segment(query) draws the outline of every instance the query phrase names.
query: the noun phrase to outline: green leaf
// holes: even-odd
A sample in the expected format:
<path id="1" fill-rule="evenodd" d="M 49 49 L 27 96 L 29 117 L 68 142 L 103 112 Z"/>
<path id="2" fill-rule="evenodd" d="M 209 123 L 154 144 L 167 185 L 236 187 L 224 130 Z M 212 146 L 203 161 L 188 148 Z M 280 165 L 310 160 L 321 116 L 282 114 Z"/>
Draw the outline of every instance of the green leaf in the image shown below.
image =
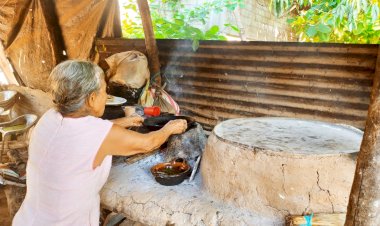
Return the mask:
<path id="1" fill-rule="evenodd" d="M 219 27 L 215 25 L 213 26 L 207 31 L 206 30 L 206 35 L 214 35 L 218 33 L 219 31 Z"/>
<path id="2" fill-rule="evenodd" d="M 310 25 L 306 32 L 307 36 L 312 37 L 314 37 L 317 33 L 317 31 L 316 26 L 311 25 L 311 27 Z"/>
<path id="3" fill-rule="evenodd" d="M 319 35 L 321 36 L 319 36 L 321 40 L 321 41 L 326 42 L 329 40 L 329 36 L 327 34 L 323 33 L 321 34 Z"/>
<path id="4" fill-rule="evenodd" d="M 128 4 L 123 6 L 125 10 L 126 9 L 130 9 L 134 11 L 137 11 L 137 9 L 135 4 Z"/>
<path id="5" fill-rule="evenodd" d="M 322 23 L 319 23 L 317 26 L 317 30 L 322 33 L 330 33 L 331 31 L 330 27 Z"/>
<path id="6" fill-rule="evenodd" d="M 227 38 L 219 34 L 220 30 L 216 25 L 211 27 L 207 32 L 202 32 L 205 30 L 205 26 L 209 21 L 210 13 L 219 13 L 235 9 L 244 6 L 244 0 L 215 0 L 205 1 L 194 7 L 192 6 L 188 7 L 183 4 L 184 1 L 178 0 L 148 0 L 150 5 L 152 22 L 156 38 L 176 38 L 197 40 L 210 39 L 224 40 Z M 132 15 L 139 15 L 138 10 L 136 7 L 135 0 L 126 0 L 125 9 L 136 12 L 137 13 L 127 13 L 122 22 L 122 31 L 124 37 L 132 37 L 130 38 L 144 37 L 141 19 L 139 16 L 129 16 Z M 230 25 L 231 29 L 235 31 L 238 29 L 235 25 Z M 198 41 L 194 41 L 194 46 L 195 48 Z"/>
<path id="7" fill-rule="evenodd" d="M 175 19 L 174 22 L 176 25 L 183 26 L 185 24 L 184 20 L 180 19 Z"/>
<path id="8" fill-rule="evenodd" d="M 287 23 L 291 24 L 292 23 L 297 20 L 295 19 L 297 18 L 288 18 L 287 21 Z"/>
<path id="9" fill-rule="evenodd" d="M 238 5 L 239 4 L 234 3 L 236 4 L 226 4 L 226 8 L 231 11 L 234 11 Z"/>
<path id="10" fill-rule="evenodd" d="M 363 23 L 358 23 L 357 28 L 358 29 L 353 30 L 353 34 L 356 35 L 360 35 L 363 31 L 364 33 L 365 27 L 364 29 Z"/>
<path id="11" fill-rule="evenodd" d="M 217 36 L 217 40 L 222 40 L 227 41 L 227 38 L 225 36 L 219 35 Z"/>
<path id="12" fill-rule="evenodd" d="M 237 32 L 240 32 L 240 29 L 238 27 L 231 24 L 224 24 L 225 27 L 228 27 Z"/>
<path id="13" fill-rule="evenodd" d="M 194 39 L 192 43 L 192 48 L 195 53 L 199 47 L 199 40 L 195 39 Z"/>
<path id="14" fill-rule="evenodd" d="M 237 27 L 232 25 L 231 27 L 230 25 L 230 28 L 237 32 L 240 32 L 240 29 Z"/>

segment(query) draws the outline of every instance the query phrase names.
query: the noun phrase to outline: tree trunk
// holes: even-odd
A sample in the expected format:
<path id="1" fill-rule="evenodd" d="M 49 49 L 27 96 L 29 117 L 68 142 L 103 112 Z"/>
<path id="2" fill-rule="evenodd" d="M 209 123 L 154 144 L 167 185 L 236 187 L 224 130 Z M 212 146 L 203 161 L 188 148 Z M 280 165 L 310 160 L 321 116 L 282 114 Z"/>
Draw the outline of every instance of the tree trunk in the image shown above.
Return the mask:
<path id="1" fill-rule="evenodd" d="M 380 142 L 380 99 L 379 95 L 380 81 L 380 48 L 379 46 L 377 59 L 376 70 L 374 77 L 374 82 L 371 94 L 371 101 L 368 112 L 366 125 L 360 150 L 358 155 L 355 175 L 348 206 L 345 226 L 359 225 L 372 226 L 376 226 L 380 225 Z"/>
<path id="2" fill-rule="evenodd" d="M 151 74 L 156 75 L 155 82 L 156 85 L 161 86 L 161 78 L 159 74 L 160 72 L 160 65 L 157 46 L 152 25 L 152 22 L 149 7 L 147 0 L 137 0 L 137 2 L 142 20 L 143 27 L 144 31 L 146 49 L 147 51 L 148 59 L 150 66 Z"/>

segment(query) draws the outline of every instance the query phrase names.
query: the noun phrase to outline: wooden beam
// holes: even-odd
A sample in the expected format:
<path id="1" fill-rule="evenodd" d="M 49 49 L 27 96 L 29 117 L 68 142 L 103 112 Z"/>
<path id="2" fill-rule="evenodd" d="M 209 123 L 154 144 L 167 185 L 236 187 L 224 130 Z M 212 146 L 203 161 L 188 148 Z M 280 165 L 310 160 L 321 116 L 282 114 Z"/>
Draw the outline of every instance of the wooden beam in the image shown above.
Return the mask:
<path id="1" fill-rule="evenodd" d="M 380 79 L 380 46 L 379 44 L 378 49 L 377 59 L 376 61 L 375 72 L 373 80 L 373 86 L 371 92 L 370 100 L 370 104 L 371 106 L 378 97 L 379 99 L 379 95 Z"/>
<path id="2" fill-rule="evenodd" d="M 28 147 L 29 143 L 29 141 L 5 141 L 4 150 L 3 154 L 4 153 L 5 155 L 6 151 L 17 149 L 24 148 Z M 0 146 L 2 146 L 2 141 L 0 141 Z"/>
<path id="3" fill-rule="evenodd" d="M 0 42 L 0 67 L 4 74 L 5 74 L 7 81 L 11 84 L 19 84 L 16 79 L 14 74 L 10 67 L 11 67 L 11 65 L 6 56 L 4 49 L 4 47 L 1 41 Z"/>
<path id="4" fill-rule="evenodd" d="M 151 17 L 149 7 L 147 0 L 137 0 L 138 7 L 141 15 L 144 32 L 146 49 L 147 49 L 148 60 L 150 64 L 150 68 L 151 72 L 152 75 L 156 75 L 160 73 L 160 66 L 158 54 L 158 50 L 155 37 L 154 36 L 154 32 L 153 30 Z M 161 86 L 161 77 L 158 75 L 155 80 L 155 84 L 159 86 Z"/>
<path id="5" fill-rule="evenodd" d="M 61 29 L 56 11 L 55 1 L 49 0 L 40 0 L 41 8 L 47 27 L 48 31 L 48 35 L 50 39 L 50 44 L 53 51 L 53 54 L 56 65 L 57 64 L 67 59 L 67 55 L 62 54 L 64 50 L 65 52 L 65 45 Z"/>
<path id="6" fill-rule="evenodd" d="M 99 23 L 98 29 L 96 37 L 99 38 L 103 38 L 107 37 L 118 38 L 122 37 L 122 29 L 120 20 L 120 16 L 119 5 L 118 0 L 108 0 L 104 9 L 103 14 Z"/>
<path id="7" fill-rule="evenodd" d="M 380 98 L 379 94 L 380 84 L 380 47 L 379 45 L 375 73 L 371 96 L 371 101 L 368 112 L 364 134 L 357 160 L 355 175 L 351 191 L 347 213 L 345 224 L 345 226 L 362 225 L 380 225 L 380 173 L 379 171 L 380 167 Z"/>
<path id="8" fill-rule="evenodd" d="M 46 111 L 54 106 L 51 95 L 50 94 L 38 89 L 32 89 L 28 87 L 22 86 L 10 85 L 5 86 L 0 86 L 0 90 L 12 90 L 18 92 L 20 98 L 12 108 L 12 113 L 19 115 L 30 113 L 35 114 L 40 118 Z"/>

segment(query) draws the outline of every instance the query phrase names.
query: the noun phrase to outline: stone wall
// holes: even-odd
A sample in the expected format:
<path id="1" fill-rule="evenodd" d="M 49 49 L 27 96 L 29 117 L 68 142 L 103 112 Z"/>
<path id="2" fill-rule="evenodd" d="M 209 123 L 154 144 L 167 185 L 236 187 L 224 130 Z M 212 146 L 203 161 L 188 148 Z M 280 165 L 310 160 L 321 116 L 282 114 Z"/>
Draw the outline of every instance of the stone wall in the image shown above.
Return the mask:
<path id="1" fill-rule="evenodd" d="M 221 29 L 221 33 L 229 39 L 227 40 L 236 40 L 241 41 L 240 35 L 235 31 L 224 26 L 224 24 L 230 24 L 239 27 L 243 34 L 243 41 L 296 41 L 295 37 L 292 37 L 291 30 L 286 21 L 287 17 L 277 18 L 269 11 L 270 0 L 244 0 L 244 7 L 237 9 L 233 12 L 225 10 L 224 12 L 219 13 L 211 12 L 205 24 L 191 24 L 203 30 L 209 29 L 216 24 Z M 211 2 L 208 0 L 183 0 L 182 3 L 188 8 L 198 7 L 207 2 Z M 121 0 L 122 2 L 127 0 Z"/>
<path id="2" fill-rule="evenodd" d="M 286 17 L 281 18 L 277 18 L 270 12 L 269 8 L 270 0 L 245 0 L 245 6 L 240 9 L 240 18 L 242 29 L 244 33 L 246 40 L 259 41 L 296 41 L 294 35 L 292 35 L 291 30 L 286 21 Z"/>

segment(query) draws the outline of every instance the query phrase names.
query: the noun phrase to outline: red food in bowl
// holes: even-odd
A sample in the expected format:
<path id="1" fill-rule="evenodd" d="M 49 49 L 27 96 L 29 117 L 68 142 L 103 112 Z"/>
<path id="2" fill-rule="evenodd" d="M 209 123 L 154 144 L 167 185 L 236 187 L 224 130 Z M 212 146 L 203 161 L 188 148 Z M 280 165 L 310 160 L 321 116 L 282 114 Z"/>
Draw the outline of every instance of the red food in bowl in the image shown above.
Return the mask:
<path id="1" fill-rule="evenodd" d="M 181 183 L 187 178 L 188 178 L 191 172 L 191 168 L 187 163 L 187 162 L 182 159 L 177 159 L 170 162 L 160 163 L 156 165 L 151 168 L 151 172 L 155 178 L 155 180 L 159 183 L 163 185 L 169 186 L 176 185 Z"/>

